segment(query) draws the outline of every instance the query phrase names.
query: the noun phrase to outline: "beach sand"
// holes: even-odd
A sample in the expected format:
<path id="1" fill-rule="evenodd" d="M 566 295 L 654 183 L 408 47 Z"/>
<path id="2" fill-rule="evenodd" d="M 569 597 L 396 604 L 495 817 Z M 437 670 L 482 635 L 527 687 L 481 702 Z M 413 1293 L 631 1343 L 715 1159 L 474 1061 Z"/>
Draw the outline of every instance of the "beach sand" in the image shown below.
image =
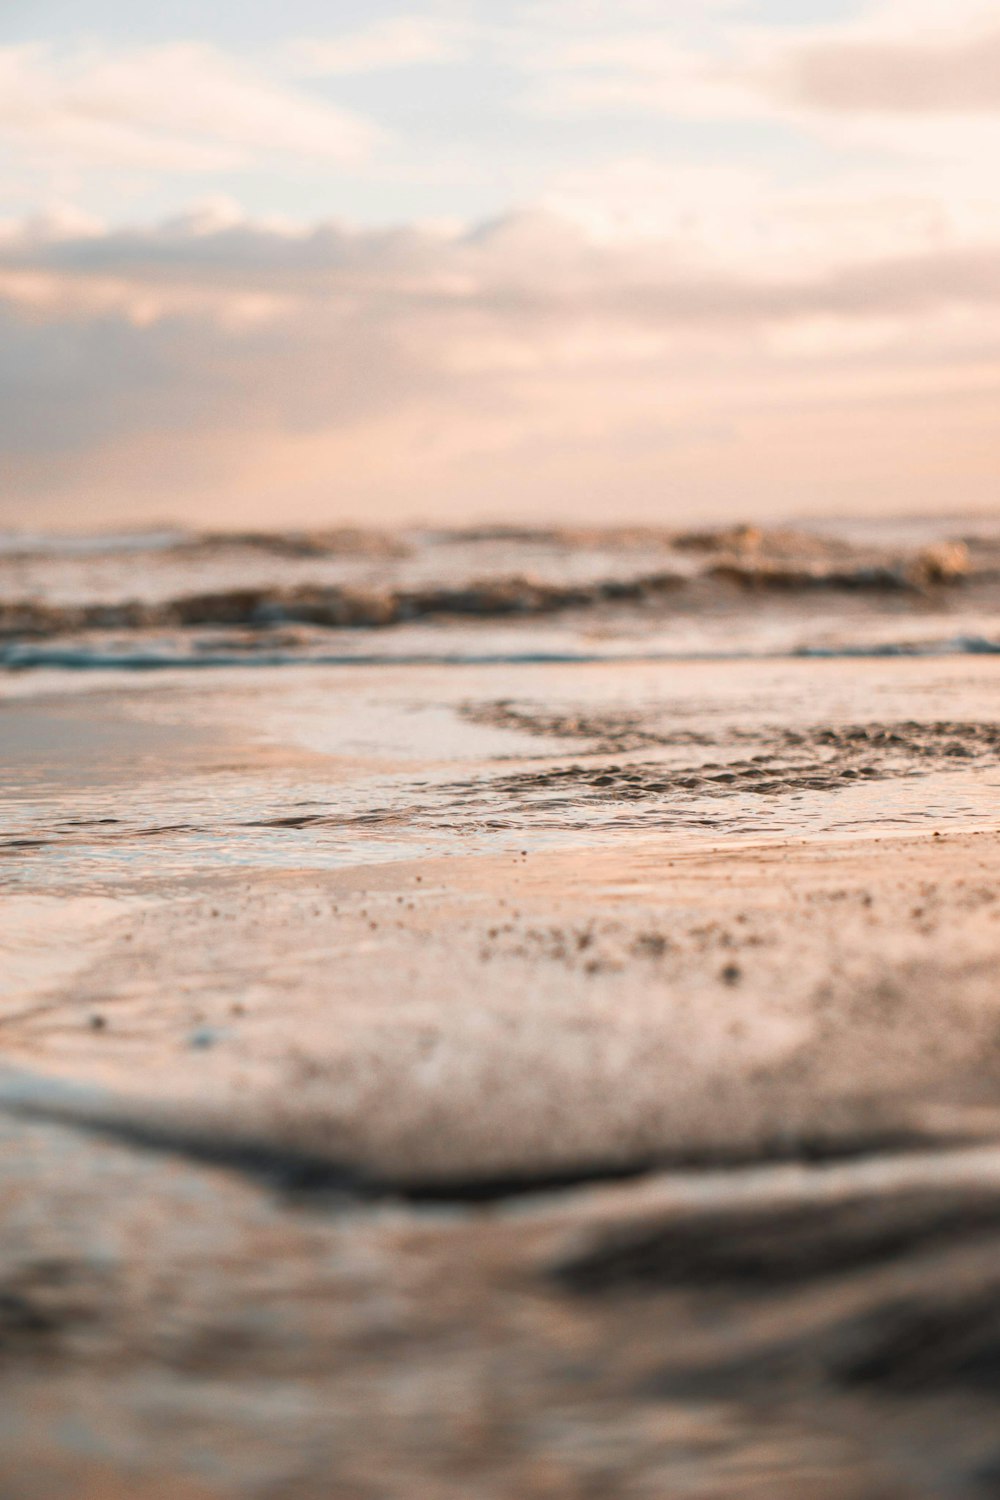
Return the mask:
<path id="1" fill-rule="evenodd" d="M 606 1496 L 890 1500 L 998 1494 L 1000 1353 L 1000 739 L 996 666 L 988 655 L 543 662 L 510 658 L 164 668 L 151 675 L 43 666 L 8 678 L 0 725 L 5 774 L 0 1010 L 0 1492 L 6 1500 L 417 1500 Z"/>
<path id="2" fill-rule="evenodd" d="M 6 846 L 3 1032 L 3 1416 L 3 1497 L 152 1497 L 917 1496 L 994 1493 L 1000 1329 L 999 831 L 983 815 L 987 720 L 914 720 L 905 745 L 846 739 L 771 749 L 770 793 L 741 790 L 758 694 L 717 690 L 737 711 L 712 709 L 712 673 L 674 668 L 659 684 L 674 726 L 663 746 L 650 666 L 622 706 L 620 668 L 571 683 L 583 705 L 530 733 L 554 679 L 535 668 L 511 724 L 509 670 L 452 688 L 454 722 L 432 761 L 402 705 L 442 701 L 441 684 L 415 666 L 389 687 L 361 669 L 323 694 L 325 731 L 341 756 L 319 749 L 315 683 L 247 688 L 240 677 L 25 699 L 6 740 L 9 773 L 24 746 L 18 826 Z M 766 829 L 793 795 L 806 828 L 833 797 L 851 826 L 877 793 L 887 832 L 854 826 L 752 835 L 738 800 L 758 796 Z M 553 773 L 569 769 L 610 816 L 568 830 L 552 802 Z M 921 676 L 934 702 L 990 688 L 990 662 Z M 893 666 L 870 670 L 870 699 L 917 695 Z M 497 826 L 461 810 L 487 779 Z M 886 774 L 850 788 L 857 748 Z M 352 811 L 332 817 L 315 792 L 334 783 Z M 395 813 L 365 806 L 396 776 Z M 817 693 L 843 694 L 834 665 Z M 676 799 L 675 826 L 648 824 Z"/>

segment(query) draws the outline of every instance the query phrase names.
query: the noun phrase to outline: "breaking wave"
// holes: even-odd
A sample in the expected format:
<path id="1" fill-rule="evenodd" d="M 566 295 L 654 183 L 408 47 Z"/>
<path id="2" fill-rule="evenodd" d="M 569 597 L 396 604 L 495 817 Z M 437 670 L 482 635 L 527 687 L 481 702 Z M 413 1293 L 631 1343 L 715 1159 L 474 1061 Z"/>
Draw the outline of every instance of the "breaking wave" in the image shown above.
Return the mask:
<path id="1" fill-rule="evenodd" d="M 500 527 L 388 532 L 361 528 L 228 534 L 161 531 L 66 537 L 0 536 L 0 669 L 143 670 L 289 664 L 559 662 L 987 654 L 998 651 L 1000 540 L 985 538 L 872 544 L 798 531 L 743 526 L 699 532 L 629 527 L 597 529 Z"/>

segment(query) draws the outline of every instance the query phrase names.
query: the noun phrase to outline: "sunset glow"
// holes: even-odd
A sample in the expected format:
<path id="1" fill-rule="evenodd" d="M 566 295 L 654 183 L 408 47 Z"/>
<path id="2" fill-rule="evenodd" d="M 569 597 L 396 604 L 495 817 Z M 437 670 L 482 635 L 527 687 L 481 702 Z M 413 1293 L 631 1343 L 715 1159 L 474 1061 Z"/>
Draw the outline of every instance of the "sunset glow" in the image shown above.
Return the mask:
<path id="1" fill-rule="evenodd" d="M 988 7 L 951 1 L 717 0 L 694 7 L 667 0 L 556 0 L 528 5 L 265 5 L 175 6 L 160 16 L 118 0 L 7 5 L 0 23 L 0 291 L 5 469 L 0 526 L 18 527 L 205 519 L 217 525 L 326 520 L 628 515 L 637 519 L 983 510 L 995 501 L 1000 360 L 1000 213 L 993 182 L 1000 136 L 999 29 Z"/>

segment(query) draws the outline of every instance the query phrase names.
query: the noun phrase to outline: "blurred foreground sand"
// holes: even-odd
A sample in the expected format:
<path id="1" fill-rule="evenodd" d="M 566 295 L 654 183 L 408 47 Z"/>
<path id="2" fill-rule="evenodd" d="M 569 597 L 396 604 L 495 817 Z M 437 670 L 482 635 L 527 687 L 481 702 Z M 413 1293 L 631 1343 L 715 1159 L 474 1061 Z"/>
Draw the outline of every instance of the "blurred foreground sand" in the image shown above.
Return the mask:
<path id="1" fill-rule="evenodd" d="M 1000 1139 L 997 834 L 930 834 L 826 843 L 780 842 L 665 854 L 658 842 L 290 874 L 184 875 L 111 915 L 80 913 L 75 970 L 3 1015 L 0 1490 L 5 1500 L 440 1497 L 901 1497 L 996 1494 L 1000 1461 L 995 1415 L 1000 1362 Z"/>

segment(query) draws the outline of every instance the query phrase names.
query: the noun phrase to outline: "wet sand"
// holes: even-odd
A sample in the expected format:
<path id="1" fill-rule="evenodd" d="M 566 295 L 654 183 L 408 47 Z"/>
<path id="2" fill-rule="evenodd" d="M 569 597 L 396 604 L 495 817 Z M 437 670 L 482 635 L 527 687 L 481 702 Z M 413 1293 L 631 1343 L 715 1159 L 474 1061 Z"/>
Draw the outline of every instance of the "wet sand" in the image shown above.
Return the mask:
<path id="1" fill-rule="evenodd" d="M 994 886 L 999 836 L 982 832 L 823 843 L 743 845 L 695 853 L 632 837 L 620 846 L 392 863 L 320 873 L 260 872 L 184 877 L 114 899 L 10 898 L 26 942 L 37 946 L 61 928 L 77 959 L 57 985 L 41 965 L 31 994 L 23 976 L 2 1025 L 8 1067 L 106 1091 L 82 1115 L 222 1154 L 257 1149 L 413 1190 L 456 1182 L 583 1176 L 666 1165 L 791 1158 L 989 1136 L 1000 1123 L 1000 1014 L 994 992 L 1000 906 Z"/>
<path id="2" fill-rule="evenodd" d="M 7 776 L 0 1079 L 0 1490 L 5 1500 L 476 1497 L 988 1497 L 1000 1486 L 1000 1258 L 1000 823 L 992 661 L 302 670 L 87 683 L 23 679 L 2 709 Z"/>

